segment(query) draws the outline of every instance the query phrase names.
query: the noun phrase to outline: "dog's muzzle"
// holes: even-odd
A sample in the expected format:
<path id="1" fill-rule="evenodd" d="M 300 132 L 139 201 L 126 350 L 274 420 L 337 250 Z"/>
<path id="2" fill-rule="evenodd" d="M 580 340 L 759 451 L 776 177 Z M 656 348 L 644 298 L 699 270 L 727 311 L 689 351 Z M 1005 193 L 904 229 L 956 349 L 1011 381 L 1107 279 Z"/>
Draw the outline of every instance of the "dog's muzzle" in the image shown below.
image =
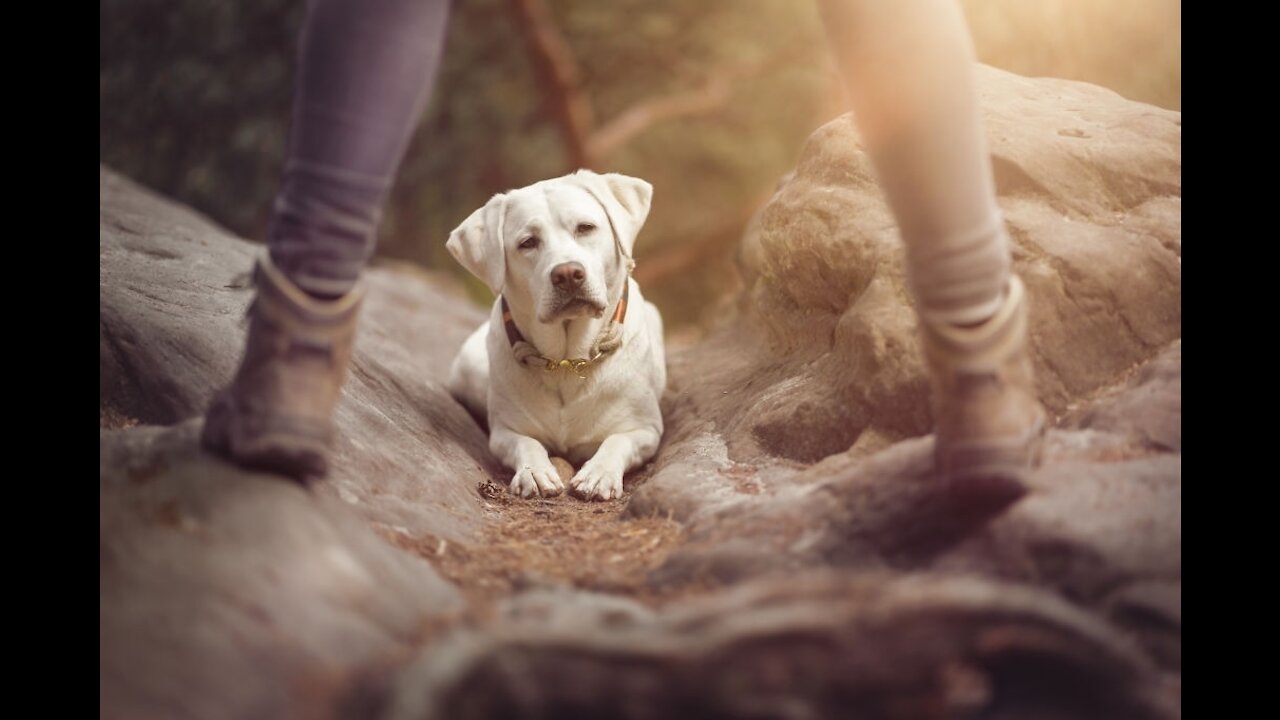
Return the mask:
<path id="1" fill-rule="evenodd" d="M 564 262 L 552 268 L 550 274 L 552 289 L 550 308 L 545 321 L 586 317 L 601 318 L 606 310 L 605 303 L 594 297 L 587 282 L 587 274 L 584 266 L 577 262 Z"/>
<path id="2" fill-rule="evenodd" d="M 561 296 L 557 295 L 552 302 L 552 310 L 549 314 L 551 320 L 559 320 L 585 317 L 602 318 L 606 308 L 603 303 L 583 295 L 576 295 Z"/>

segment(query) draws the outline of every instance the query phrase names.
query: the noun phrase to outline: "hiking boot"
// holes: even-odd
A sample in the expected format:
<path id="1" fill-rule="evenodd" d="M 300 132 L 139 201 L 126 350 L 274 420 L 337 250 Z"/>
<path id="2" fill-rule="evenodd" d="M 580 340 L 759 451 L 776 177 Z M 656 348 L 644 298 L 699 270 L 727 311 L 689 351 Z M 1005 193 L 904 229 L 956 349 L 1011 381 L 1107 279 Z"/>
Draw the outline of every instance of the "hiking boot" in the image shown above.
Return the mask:
<path id="1" fill-rule="evenodd" d="M 1010 501 L 1026 492 L 1024 480 L 1038 464 L 1046 414 L 1036 397 L 1027 339 L 1027 313 L 1025 289 L 1018 276 L 1011 275 L 1004 300 L 994 316 L 977 326 L 961 326 L 934 322 L 922 316 L 923 346 L 932 375 L 935 431 L 935 467 L 939 475 L 963 495 L 974 494 L 996 500 L 993 496 L 1008 495 Z"/>
<path id="2" fill-rule="evenodd" d="M 245 467 L 287 475 L 301 481 L 326 475 L 333 432 L 333 414 L 350 362 L 358 312 L 365 290 L 362 282 L 345 295 L 333 300 L 315 299 L 296 286 L 264 254 L 255 267 L 256 296 L 248 311 L 250 323 L 244 356 L 233 382 L 215 397 L 206 416 L 201 441 L 205 449 Z"/>

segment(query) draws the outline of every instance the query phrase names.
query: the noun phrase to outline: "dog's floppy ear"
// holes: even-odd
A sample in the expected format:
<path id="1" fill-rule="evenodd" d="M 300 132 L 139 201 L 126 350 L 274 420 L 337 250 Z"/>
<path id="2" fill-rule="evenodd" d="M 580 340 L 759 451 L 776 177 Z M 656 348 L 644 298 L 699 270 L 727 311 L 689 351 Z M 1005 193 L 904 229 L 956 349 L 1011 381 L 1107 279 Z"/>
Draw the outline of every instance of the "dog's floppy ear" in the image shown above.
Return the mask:
<path id="1" fill-rule="evenodd" d="M 468 218 L 452 231 L 446 244 L 447 248 L 457 261 L 486 284 L 496 294 L 500 294 L 504 285 L 506 270 L 502 223 L 505 210 L 506 194 L 499 193 L 494 196 L 482 207 L 473 212 Z"/>
<path id="2" fill-rule="evenodd" d="M 573 175 L 582 185 L 603 206 L 626 257 L 631 258 L 635 240 L 649 213 L 652 195 L 652 185 L 644 180 L 616 173 L 598 174 L 588 170 L 580 170 Z"/>

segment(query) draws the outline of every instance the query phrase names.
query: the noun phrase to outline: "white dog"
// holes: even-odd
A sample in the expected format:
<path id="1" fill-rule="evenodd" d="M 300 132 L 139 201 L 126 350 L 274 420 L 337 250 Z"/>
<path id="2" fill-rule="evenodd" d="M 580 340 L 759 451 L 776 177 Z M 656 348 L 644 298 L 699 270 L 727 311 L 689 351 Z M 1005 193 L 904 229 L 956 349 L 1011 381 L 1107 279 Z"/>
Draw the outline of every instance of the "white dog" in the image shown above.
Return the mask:
<path id="1" fill-rule="evenodd" d="M 634 241 L 649 212 L 652 186 L 636 177 L 581 171 L 495 196 L 453 231 L 446 245 L 456 259 L 497 293 L 490 319 L 468 338 L 450 369 L 449 390 L 476 415 L 489 417 L 491 451 L 515 472 L 509 488 L 522 497 L 559 495 L 565 488 L 549 456 L 560 456 L 581 467 L 569 482 L 573 491 L 586 499 L 622 498 L 624 473 L 653 457 L 664 427 L 658 403 L 667 383 L 662 322 L 657 308 L 644 300 L 631 274 Z"/>

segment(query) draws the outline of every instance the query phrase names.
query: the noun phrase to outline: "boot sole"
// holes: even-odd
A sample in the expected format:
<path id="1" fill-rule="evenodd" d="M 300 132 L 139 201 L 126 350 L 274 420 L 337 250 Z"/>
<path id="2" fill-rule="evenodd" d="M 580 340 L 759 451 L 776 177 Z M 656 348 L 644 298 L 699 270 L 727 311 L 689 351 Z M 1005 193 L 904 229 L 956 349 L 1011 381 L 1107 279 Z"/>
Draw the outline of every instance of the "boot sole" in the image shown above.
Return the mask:
<path id="1" fill-rule="evenodd" d="M 325 438 L 303 432 L 268 429 L 254 433 L 237 432 L 236 414 L 231 400 L 222 394 L 212 404 L 206 418 L 201 437 L 201 445 L 207 451 L 247 469 L 263 471 L 287 476 L 301 482 L 323 477 L 328 471 L 328 443 Z M 266 422 L 266 426 L 287 424 Z"/>
<path id="2" fill-rule="evenodd" d="M 937 461 L 941 476 L 958 500 L 977 505 L 1007 505 L 1017 501 L 1029 491 L 1027 484 L 1031 475 L 1042 462 L 1045 424 L 1042 418 L 1021 438 L 965 444 L 955 444 L 948 448 L 946 453 L 939 455 Z"/>

